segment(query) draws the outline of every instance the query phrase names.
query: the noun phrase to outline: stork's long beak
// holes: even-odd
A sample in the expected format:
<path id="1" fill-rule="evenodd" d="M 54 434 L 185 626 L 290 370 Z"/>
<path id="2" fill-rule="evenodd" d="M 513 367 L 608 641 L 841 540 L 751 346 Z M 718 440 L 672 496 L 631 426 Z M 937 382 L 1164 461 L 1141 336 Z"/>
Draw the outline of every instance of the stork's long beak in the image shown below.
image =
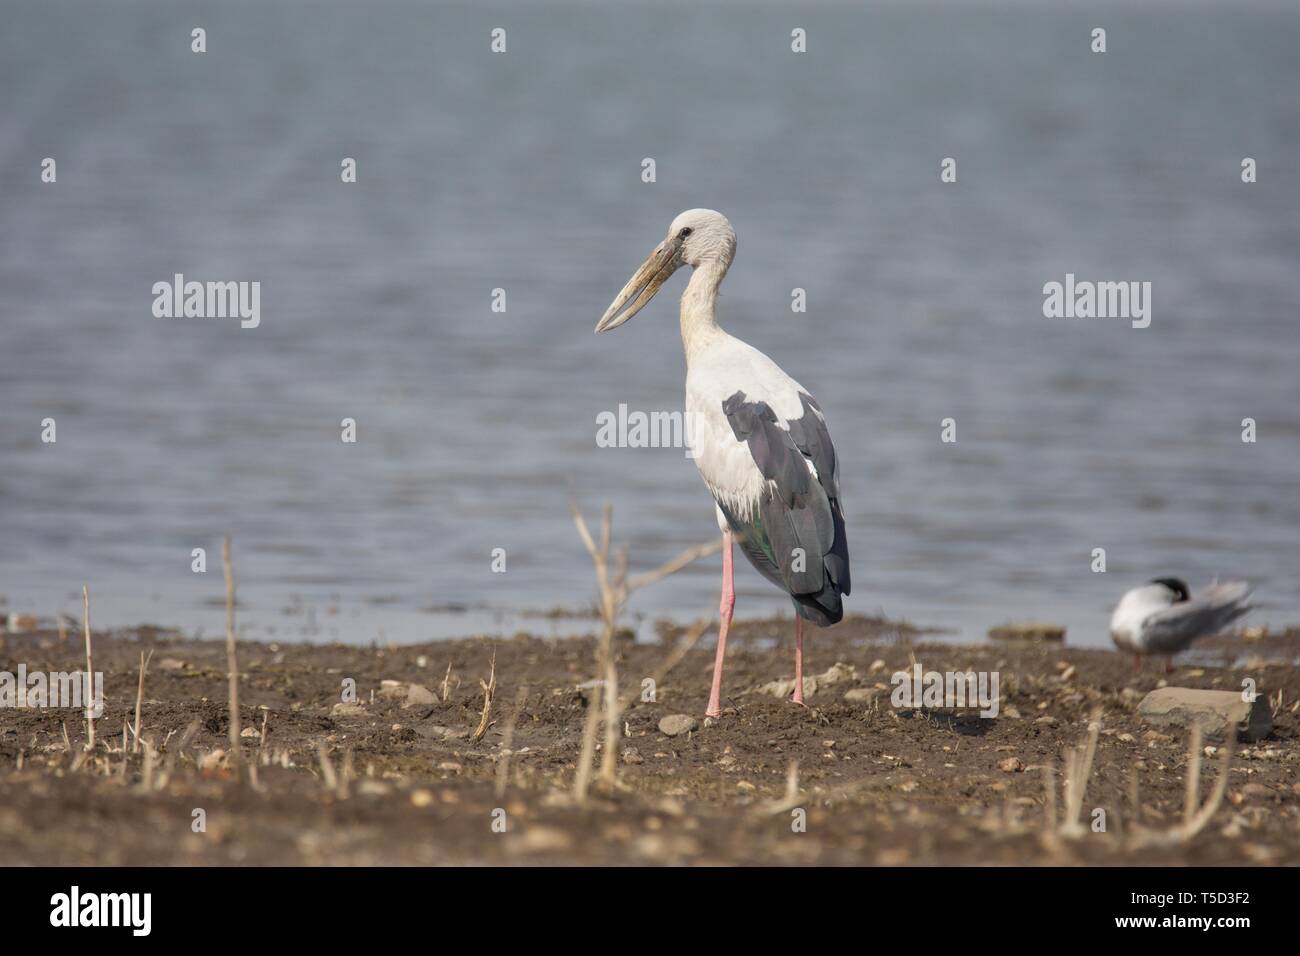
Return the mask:
<path id="1" fill-rule="evenodd" d="M 630 319 L 649 302 L 680 264 L 679 258 L 680 243 L 670 240 L 666 240 L 654 249 L 617 296 L 595 328 L 596 333 L 607 331 L 618 327 Z M 631 304 L 622 314 L 618 313 L 630 300 Z"/>

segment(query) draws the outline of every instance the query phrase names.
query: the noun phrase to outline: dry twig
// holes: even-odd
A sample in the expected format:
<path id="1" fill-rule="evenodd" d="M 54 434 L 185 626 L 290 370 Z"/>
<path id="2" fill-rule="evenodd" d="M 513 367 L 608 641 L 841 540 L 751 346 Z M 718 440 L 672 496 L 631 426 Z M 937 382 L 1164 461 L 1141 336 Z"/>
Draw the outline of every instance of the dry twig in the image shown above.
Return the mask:
<path id="1" fill-rule="evenodd" d="M 318 742 L 318 757 L 322 773 L 322 778 L 327 789 L 337 792 L 339 782 L 324 742 Z"/>
<path id="2" fill-rule="evenodd" d="M 496 656 L 494 649 L 491 659 L 489 680 L 485 682 L 481 678 L 479 682 L 484 694 L 484 702 L 480 721 L 471 738 L 474 742 L 481 741 L 490 724 L 492 711 L 493 699 L 496 688 L 495 660 Z"/>
<path id="3" fill-rule="evenodd" d="M 241 746 L 241 738 L 238 689 L 238 668 L 236 652 L 235 619 L 235 586 L 231 553 L 231 544 L 229 535 L 224 537 L 222 554 L 226 589 L 226 642 L 228 677 L 229 736 L 231 762 L 238 776 L 240 766 Z"/>
<path id="4" fill-rule="evenodd" d="M 574 786 L 574 796 L 580 803 L 585 801 L 590 782 L 591 764 L 594 755 L 596 730 L 602 716 L 601 695 L 604 699 L 605 736 L 600 772 L 601 782 L 609 787 L 615 783 L 617 774 L 619 713 L 624 705 L 617 692 L 617 671 L 613 653 L 613 641 L 619 617 L 632 593 L 673 573 L 697 559 L 720 550 L 720 542 L 699 545 L 685 550 L 654 570 L 629 578 L 627 574 L 627 550 L 621 549 L 611 558 L 612 508 L 607 504 L 603 507 L 598 541 L 592 533 L 579 509 L 571 503 L 570 508 L 578 534 L 591 558 L 597 579 L 602 627 L 597 650 L 596 672 L 604 684 L 604 693 L 593 700 L 586 717 Z"/>
<path id="5" fill-rule="evenodd" d="M 144 684 L 148 664 L 152 657 L 153 649 L 149 650 L 147 657 L 142 651 L 139 674 L 135 712 L 135 721 L 133 735 L 132 753 L 138 753 L 140 745 L 141 712 Z"/>
<path id="6" fill-rule="evenodd" d="M 529 690 L 528 685 L 519 687 L 516 697 L 514 709 L 504 729 L 500 758 L 498 763 L 495 784 L 495 793 L 498 798 L 503 796 L 508 785 L 509 767 L 516 724 L 527 698 Z"/>
<path id="7" fill-rule="evenodd" d="M 1184 818 L 1182 823 L 1166 830 L 1152 830 L 1134 827 L 1131 846 L 1136 849 L 1152 846 L 1173 846 L 1188 843 L 1204 829 L 1221 805 L 1226 791 L 1235 740 L 1235 732 L 1230 728 L 1224 746 L 1219 750 L 1222 755 L 1220 772 L 1210 796 L 1203 804 L 1199 800 L 1203 733 L 1200 724 L 1193 724 L 1190 732 L 1189 755 L 1186 772 Z"/>
<path id="8" fill-rule="evenodd" d="M 793 760 L 788 763 L 785 794 L 781 800 L 772 802 L 765 808 L 768 814 L 777 815 L 788 812 L 798 806 L 800 802 L 799 780 L 798 769 L 799 765 L 797 760 Z"/>
<path id="9" fill-rule="evenodd" d="M 88 740 L 85 748 L 87 752 L 92 751 L 95 745 L 95 717 L 94 710 L 95 690 L 93 656 L 89 609 L 88 586 L 83 586 L 83 617 L 84 637 L 86 652 L 87 672 L 85 685 L 86 697 L 86 712 L 88 727 Z"/>

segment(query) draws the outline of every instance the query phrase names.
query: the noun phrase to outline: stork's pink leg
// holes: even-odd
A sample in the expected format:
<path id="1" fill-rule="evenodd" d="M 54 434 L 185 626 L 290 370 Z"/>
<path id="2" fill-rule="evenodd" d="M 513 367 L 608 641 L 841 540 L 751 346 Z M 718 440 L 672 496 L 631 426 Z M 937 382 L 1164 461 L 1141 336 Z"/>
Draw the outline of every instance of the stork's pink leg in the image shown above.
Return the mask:
<path id="1" fill-rule="evenodd" d="M 795 645 L 795 685 L 793 695 L 793 702 L 800 705 L 804 705 L 803 677 L 803 618 L 796 614 Z"/>
<path id="2" fill-rule="evenodd" d="M 721 716 L 720 699 L 726 640 L 733 613 L 735 601 L 733 578 L 732 547 L 732 532 L 728 530 L 723 532 L 723 575 L 720 605 L 720 621 L 711 691 L 706 713 L 707 717 L 717 718 Z"/>

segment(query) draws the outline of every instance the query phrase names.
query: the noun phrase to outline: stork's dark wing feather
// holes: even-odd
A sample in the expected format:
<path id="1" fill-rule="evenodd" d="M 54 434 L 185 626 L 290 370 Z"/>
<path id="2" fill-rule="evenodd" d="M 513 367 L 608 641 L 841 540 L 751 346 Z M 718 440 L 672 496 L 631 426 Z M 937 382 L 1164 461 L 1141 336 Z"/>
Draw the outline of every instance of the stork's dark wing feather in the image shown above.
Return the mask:
<path id="1" fill-rule="evenodd" d="M 800 393 L 803 416 L 786 421 L 783 429 L 771 407 L 764 401 L 749 401 L 741 390 L 723 402 L 723 410 L 737 439 L 746 443 L 759 471 L 771 483 L 749 516 L 739 515 L 723 501 L 719 503 L 745 555 L 763 575 L 791 594 L 804 617 L 824 626 L 842 619 L 841 595 L 850 593 L 850 576 L 845 527 L 839 503 L 838 462 L 820 410 L 810 396 Z"/>
<path id="2" fill-rule="evenodd" d="M 839 488 L 839 468 L 838 459 L 820 407 L 812 397 L 801 392 L 800 397 L 804 410 L 803 417 L 787 422 L 791 439 L 802 454 L 812 462 L 817 474 L 817 479 L 827 497 L 834 524 L 831 548 L 823 555 L 827 572 L 837 585 L 841 594 L 848 595 L 851 589 L 849 558 Z"/>

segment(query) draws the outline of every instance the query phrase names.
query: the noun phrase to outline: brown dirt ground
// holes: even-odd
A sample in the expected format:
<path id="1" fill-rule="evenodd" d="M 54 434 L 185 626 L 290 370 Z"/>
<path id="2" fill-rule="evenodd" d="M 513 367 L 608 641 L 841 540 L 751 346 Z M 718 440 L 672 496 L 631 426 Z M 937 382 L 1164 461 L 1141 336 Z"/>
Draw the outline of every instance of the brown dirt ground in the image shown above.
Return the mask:
<path id="1" fill-rule="evenodd" d="M 789 621 L 738 622 L 729 645 L 723 719 L 672 739 L 657 729 L 666 714 L 702 715 L 713 658 L 708 637 L 657 685 L 657 701 L 629 708 L 617 787 L 597 788 L 584 806 L 570 798 L 589 692 L 577 687 L 594 676 L 592 639 L 472 639 L 397 647 L 240 643 L 242 726 L 267 733 L 243 740 L 243 759 L 257 765 L 255 785 L 241 784 L 228 766 L 224 643 L 189 640 L 155 627 L 95 636 L 95 668 L 106 673 L 106 709 L 93 758 L 77 760 L 86 728 L 75 711 L 0 708 L 0 857 L 7 865 L 314 864 L 1293 864 L 1300 863 L 1299 633 L 1260 642 L 1209 642 L 1207 663 L 1181 667 L 1167 678 L 1153 662 L 1135 676 L 1130 659 L 1113 652 L 1047 644 L 955 646 L 888 622 L 854 618 L 807 641 L 811 675 L 840 662 L 855 667 L 857 678 L 819 689 L 806 708 L 749 689 L 790 674 Z M 1188 739 L 1179 732 L 1155 732 L 1136 716 L 1137 700 L 1164 679 L 1179 686 L 1237 689 L 1250 675 L 1264 695 L 1281 695 L 1271 738 L 1234 748 L 1226 798 L 1204 830 L 1184 844 L 1137 848 L 1133 835 L 1172 827 L 1182 819 Z M 889 704 L 889 675 L 916 659 L 927 670 L 1000 672 L 1001 715 L 983 720 L 972 711 L 897 710 Z M 1081 817 L 1106 809 L 1107 831 L 1058 839 L 1047 832 L 1044 779 L 1086 735 L 1094 711 L 1102 729 Z M 36 632 L 0 637 L 0 670 L 70 670 L 85 666 L 82 643 Z M 123 720 L 134 710 L 139 653 L 153 650 L 143 701 L 144 736 L 161 749 L 146 790 L 144 757 L 122 753 Z M 663 666 L 669 646 L 620 642 L 619 680 L 636 684 Z M 438 694 L 450 663 L 449 699 L 412 707 L 379 693 L 383 679 L 417 683 Z M 498 681 L 491 727 L 480 742 L 469 739 L 479 719 L 492 653 Z M 336 714 L 344 678 L 356 680 L 360 711 Z M 1201 792 L 1209 794 L 1220 767 L 1218 756 L 1205 759 Z M 328 787 L 317 750 L 323 745 L 342 784 Z M 789 766 L 798 761 L 795 806 L 783 805 Z M 846 689 L 884 689 L 875 701 L 846 701 Z M 206 811 L 206 833 L 191 832 L 194 809 Z M 1136 774 L 1141 812 L 1135 822 L 1129 795 Z M 806 832 L 794 832 L 799 809 L 806 813 Z M 185 729 L 195 720 L 198 731 L 182 745 Z"/>

